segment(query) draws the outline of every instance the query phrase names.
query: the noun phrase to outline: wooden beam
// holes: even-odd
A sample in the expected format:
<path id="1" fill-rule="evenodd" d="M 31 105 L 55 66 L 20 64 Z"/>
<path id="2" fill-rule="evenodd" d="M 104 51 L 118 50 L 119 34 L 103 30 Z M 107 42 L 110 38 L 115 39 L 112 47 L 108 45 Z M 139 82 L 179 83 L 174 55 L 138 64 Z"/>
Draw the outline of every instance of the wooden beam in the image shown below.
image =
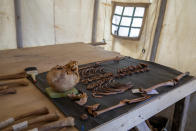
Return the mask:
<path id="1" fill-rule="evenodd" d="M 188 96 L 183 99 L 179 101 L 175 104 L 174 115 L 172 125 L 172 130 L 179 131 L 184 131 L 186 123 L 188 110 L 189 108 L 190 99 L 190 95 Z"/>
<path id="2" fill-rule="evenodd" d="M 96 42 L 96 38 L 97 24 L 98 14 L 98 10 L 99 0 L 94 0 L 94 7 L 93 16 L 93 20 L 92 33 L 92 43 L 95 43 Z"/>
<path id="3" fill-rule="evenodd" d="M 159 96 L 157 97 L 159 98 L 149 100 L 148 102 L 142 104 L 138 107 L 131 110 L 125 114 L 122 115 L 109 121 L 90 130 L 91 131 L 106 131 L 110 130 L 121 131 L 128 130 L 136 126 L 142 122 L 148 119 L 161 111 L 174 104 L 178 101 L 187 96 L 195 92 L 196 90 L 195 86 L 196 82 L 196 79 L 193 80 L 181 86 Z"/>
<path id="4" fill-rule="evenodd" d="M 159 42 L 160 35 L 161 31 L 164 18 L 166 8 L 167 2 L 167 0 L 161 0 L 160 11 L 159 10 L 159 15 L 156 28 L 155 34 L 154 38 L 151 52 L 150 61 L 153 61 L 154 63 L 156 56 L 157 50 Z"/>
<path id="5" fill-rule="evenodd" d="M 138 131 L 151 131 L 151 130 L 148 126 L 145 121 L 139 124 L 135 127 L 137 130 Z"/>

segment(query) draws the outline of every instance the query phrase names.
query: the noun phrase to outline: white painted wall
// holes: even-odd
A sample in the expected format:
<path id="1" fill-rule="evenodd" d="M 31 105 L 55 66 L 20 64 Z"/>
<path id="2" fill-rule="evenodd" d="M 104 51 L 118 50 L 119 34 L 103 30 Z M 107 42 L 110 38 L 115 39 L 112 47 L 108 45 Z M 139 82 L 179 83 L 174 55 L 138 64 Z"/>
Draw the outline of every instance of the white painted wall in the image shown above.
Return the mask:
<path id="1" fill-rule="evenodd" d="M 56 39 L 56 43 L 65 43 L 80 42 L 84 42 L 88 43 L 92 41 L 91 40 L 93 16 L 94 0 L 55 0 L 55 21 Z"/>
<path id="2" fill-rule="evenodd" d="M 156 61 L 157 62 L 161 64 L 175 68 L 184 72 L 186 71 L 190 71 L 192 75 L 196 76 L 196 67 L 195 69 L 196 61 L 196 17 L 194 17 L 196 13 L 196 7 L 195 9 L 196 1 L 196 0 L 181 0 L 177 1 L 169 0 L 167 4 L 167 8 L 165 13 L 165 17 L 162 30 L 157 54 Z"/>
<path id="3" fill-rule="evenodd" d="M 50 45 L 55 44 L 55 39 L 54 35 L 55 35 L 54 31 L 54 27 L 53 0 L 20 0 L 21 16 L 22 34 L 22 43 L 24 47 L 28 47 L 44 45 Z"/>
<path id="4" fill-rule="evenodd" d="M 16 36 L 15 21 L 14 4 L 14 0 L 0 0 L 0 50 L 7 49 L 12 49 L 17 47 L 16 40 Z"/>
<path id="5" fill-rule="evenodd" d="M 21 0 L 21 7 L 22 31 L 23 43 L 24 47 L 28 47 L 44 45 L 60 44 L 64 43 L 83 42 L 87 43 L 91 41 L 92 27 L 94 1 L 92 0 L 36 0 Z"/>
<path id="6" fill-rule="evenodd" d="M 23 47 L 28 47 L 58 44 L 79 42 L 91 43 L 93 15 L 94 0 L 19 0 L 20 3 L 19 6 L 21 14 L 20 14 L 22 38 L 22 43 Z M 15 23 L 14 0 L 0 0 L 0 49 L 6 49 L 17 48 Z"/>

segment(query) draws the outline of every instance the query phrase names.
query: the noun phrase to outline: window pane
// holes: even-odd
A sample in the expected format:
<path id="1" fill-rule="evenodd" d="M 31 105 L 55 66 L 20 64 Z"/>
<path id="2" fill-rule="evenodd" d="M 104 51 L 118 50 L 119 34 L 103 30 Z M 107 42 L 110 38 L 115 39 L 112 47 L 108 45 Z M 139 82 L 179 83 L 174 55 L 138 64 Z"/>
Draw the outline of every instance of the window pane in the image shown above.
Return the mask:
<path id="1" fill-rule="evenodd" d="M 122 17 L 121 24 L 119 25 L 129 26 L 130 26 L 130 25 L 132 18 L 126 17 Z"/>
<path id="2" fill-rule="evenodd" d="M 114 25 L 112 25 L 112 34 L 117 35 L 117 31 L 118 27 Z"/>
<path id="3" fill-rule="evenodd" d="M 125 7 L 123 15 L 128 16 L 132 16 L 133 12 L 134 7 L 133 9 L 133 7 Z"/>
<path id="4" fill-rule="evenodd" d="M 134 16 L 139 16 L 143 17 L 145 9 L 144 7 L 136 7 L 135 13 Z"/>
<path id="5" fill-rule="evenodd" d="M 139 37 L 140 29 L 132 28 L 131 27 L 130 37 Z"/>
<path id="6" fill-rule="evenodd" d="M 143 18 L 133 18 L 132 28 L 133 27 L 141 27 L 142 26 L 142 22 Z"/>
<path id="7" fill-rule="evenodd" d="M 119 25 L 120 19 L 122 17 L 114 15 L 113 18 L 112 23 L 115 24 Z"/>
<path id="8" fill-rule="evenodd" d="M 128 36 L 129 28 L 125 27 L 121 27 L 120 26 L 118 35 L 121 36 Z"/>
<path id="9" fill-rule="evenodd" d="M 115 10 L 115 14 L 117 14 L 121 15 L 122 13 L 123 7 L 121 6 L 116 6 Z"/>

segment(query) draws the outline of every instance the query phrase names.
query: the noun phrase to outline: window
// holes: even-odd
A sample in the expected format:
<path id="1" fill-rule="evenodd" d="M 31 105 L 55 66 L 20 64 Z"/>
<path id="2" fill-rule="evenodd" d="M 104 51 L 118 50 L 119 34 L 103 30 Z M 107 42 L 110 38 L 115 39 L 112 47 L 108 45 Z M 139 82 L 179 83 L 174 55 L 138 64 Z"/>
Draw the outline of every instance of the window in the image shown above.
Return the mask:
<path id="1" fill-rule="evenodd" d="M 113 36 L 116 37 L 128 38 L 133 39 L 139 39 L 141 35 L 145 19 L 146 13 L 148 11 L 146 11 L 149 4 L 133 4 L 121 3 L 113 2 L 113 6 L 112 21 L 111 31 Z"/>

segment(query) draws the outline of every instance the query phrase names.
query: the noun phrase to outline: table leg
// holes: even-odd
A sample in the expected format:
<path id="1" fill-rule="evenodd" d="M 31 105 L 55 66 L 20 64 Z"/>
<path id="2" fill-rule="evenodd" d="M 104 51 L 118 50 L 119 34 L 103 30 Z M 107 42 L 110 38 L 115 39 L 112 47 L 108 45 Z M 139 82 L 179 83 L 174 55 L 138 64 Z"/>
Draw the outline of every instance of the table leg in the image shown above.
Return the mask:
<path id="1" fill-rule="evenodd" d="M 181 100 L 176 103 L 175 106 L 173 120 L 172 127 L 172 131 L 184 131 L 186 123 L 187 118 L 187 114 L 189 107 L 190 99 L 190 95 Z"/>

